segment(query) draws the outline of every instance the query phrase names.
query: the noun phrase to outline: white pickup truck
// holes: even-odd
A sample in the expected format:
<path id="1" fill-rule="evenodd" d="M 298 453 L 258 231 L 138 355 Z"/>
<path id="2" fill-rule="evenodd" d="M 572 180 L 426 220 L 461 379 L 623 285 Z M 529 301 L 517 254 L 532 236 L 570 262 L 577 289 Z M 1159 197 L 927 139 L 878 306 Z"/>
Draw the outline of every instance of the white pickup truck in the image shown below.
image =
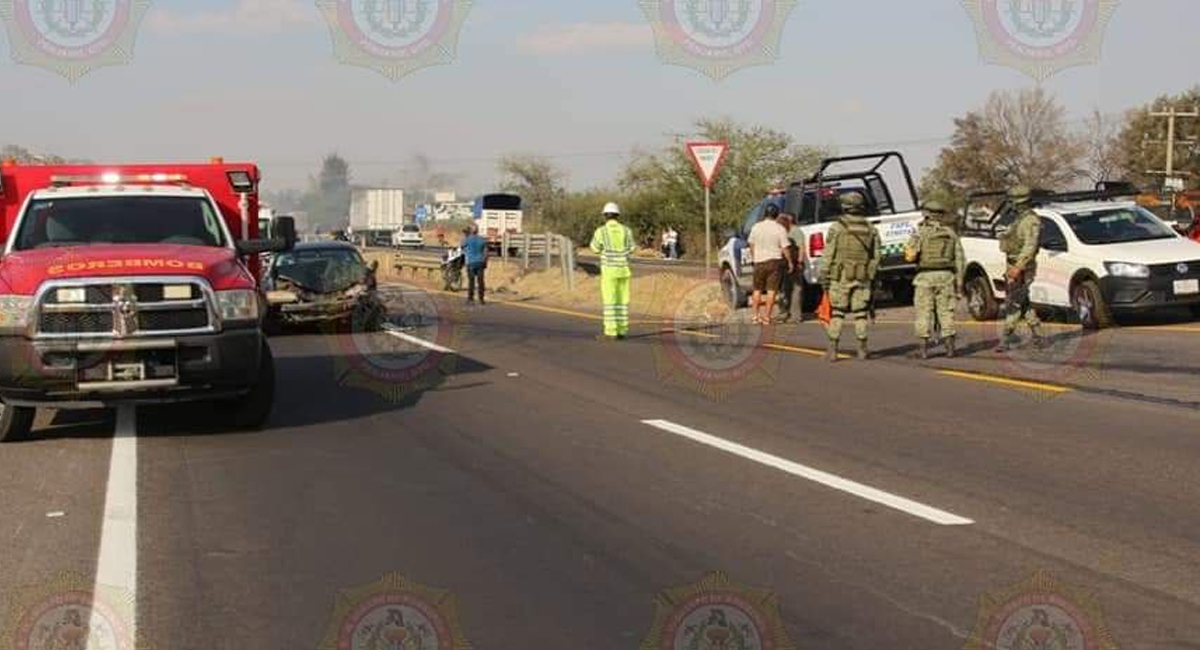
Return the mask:
<path id="1" fill-rule="evenodd" d="M 1169 225 L 1139 205 L 1124 191 L 1096 191 L 1061 194 L 1037 193 L 1034 210 L 1042 218 L 1041 249 L 1038 255 L 1038 275 L 1030 291 L 1035 307 L 1050 311 L 1068 311 L 1087 329 L 1101 329 L 1114 324 L 1114 314 L 1143 312 L 1184 306 L 1200 317 L 1200 244 L 1181 236 Z M 983 222 L 968 220 L 962 241 L 968 261 L 965 292 L 971 317 L 978 321 L 995 320 L 1005 295 L 1006 256 L 1000 251 L 998 237 L 1013 224 L 1018 212 L 1005 200 Z M 967 214 L 977 214 L 969 205 Z"/>
<path id="2" fill-rule="evenodd" d="M 812 178 L 792 184 L 786 192 L 773 193 L 751 209 L 738 232 L 732 235 L 719 253 L 722 286 L 727 302 L 735 309 L 745 306 L 753 272 L 747 239 L 750 230 L 762 217 L 768 205 L 774 204 L 784 212 L 798 217 L 798 225 L 803 235 L 798 243 L 806 260 L 804 269 L 806 310 L 812 309 L 820 298 L 818 273 L 828 231 L 841 215 L 840 195 L 859 192 L 867 200 L 869 219 L 878 229 L 882 241 L 880 283 L 902 301 L 910 299 L 916 267 L 904 260 L 904 247 L 923 217 L 919 209 L 919 198 L 908 167 L 900 152 L 885 152 L 876 154 L 826 159 Z M 897 179 L 907 195 L 898 197 L 893 194 L 892 187 Z"/>

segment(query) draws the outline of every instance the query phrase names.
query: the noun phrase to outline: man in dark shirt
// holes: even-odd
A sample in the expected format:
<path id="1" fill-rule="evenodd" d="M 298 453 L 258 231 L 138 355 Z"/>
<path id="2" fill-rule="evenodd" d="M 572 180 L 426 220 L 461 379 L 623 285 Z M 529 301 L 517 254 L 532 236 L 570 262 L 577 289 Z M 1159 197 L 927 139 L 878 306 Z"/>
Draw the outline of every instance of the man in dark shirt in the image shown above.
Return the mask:
<path id="1" fill-rule="evenodd" d="M 479 235 L 477 225 L 472 225 L 464 231 L 465 238 L 462 245 L 468 277 L 468 303 L 474 303 L 477 286 L 480 305 L 485 304 L 485 277 L 488 255 L 488 243 L 487 239 Z"/>

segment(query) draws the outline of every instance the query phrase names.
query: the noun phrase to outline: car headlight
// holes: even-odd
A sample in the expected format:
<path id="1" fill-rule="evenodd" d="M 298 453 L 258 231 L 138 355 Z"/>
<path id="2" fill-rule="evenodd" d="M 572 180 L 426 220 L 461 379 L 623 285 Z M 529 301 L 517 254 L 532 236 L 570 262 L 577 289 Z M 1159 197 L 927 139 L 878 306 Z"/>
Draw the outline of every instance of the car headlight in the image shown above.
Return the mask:
<path id="1" fill-rule="evenodd" d="M 29 296 L 7 295 L 0 295 L 0 332 L 12 333 L 17 332 L 22 332 L 29 326 L 33 305 L 33 298 Z"/>
<path id="2" fill-rule="evenodd" d="M 260 305 L 258 292 L 254 290 L 230 290 L 216 292 L 218 313 L 223 322 L 248 321 L 256 321 L 260 316 Z"/>
<path id="3" fill-rule="evenodd" d="M 1132 278 L 1150 278 L 1150 270 L 1147 265 L 1121 262 L 1109 262 L 1105 264 L 1109 274 L 1117 277 Z"/>

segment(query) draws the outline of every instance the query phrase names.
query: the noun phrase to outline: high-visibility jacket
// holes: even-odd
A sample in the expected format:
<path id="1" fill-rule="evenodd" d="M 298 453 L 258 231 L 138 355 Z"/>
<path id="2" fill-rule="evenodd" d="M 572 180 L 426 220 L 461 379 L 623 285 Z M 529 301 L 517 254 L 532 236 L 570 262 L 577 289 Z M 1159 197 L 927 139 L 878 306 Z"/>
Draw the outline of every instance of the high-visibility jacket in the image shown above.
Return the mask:
<path id="1" fill-rule="evenodd" d="M 602 274 L 612 277 L 631 277 L 630 257 L 634 250 L 634 238 L 630 229 L 614 219 L 610 219 L 595 231 L 590 247 L 592 251 L 601 256 L 601 266 Z"/>

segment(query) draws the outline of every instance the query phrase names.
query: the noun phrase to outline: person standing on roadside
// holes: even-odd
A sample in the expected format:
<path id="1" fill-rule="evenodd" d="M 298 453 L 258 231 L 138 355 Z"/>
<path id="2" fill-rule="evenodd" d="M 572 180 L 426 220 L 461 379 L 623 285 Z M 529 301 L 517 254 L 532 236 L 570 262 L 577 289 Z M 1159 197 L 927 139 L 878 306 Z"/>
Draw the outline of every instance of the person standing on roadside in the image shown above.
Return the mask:
<path id="1" fill-rule="evenodd" d="M 488 240 L 478 234 L 478 226 L 473 224 L 464 230 L 465 237 L 462 246 L 468 278 L 468 304 L 474 303 L 477 288 L 478 290 L 478 300 L 480 305 L 486 304 L 485 295 L 485 279 L 488 257 Z"/>
<path id="2" fill-rule="evenodd" d="M 931 199 L 923 208 L 925 218 L 904 249 L 906 262 L 917 264 L 918 273 L 914 280 L 915 331 L 919 341 L 918 355 L 921 360 L 928 359 L 928 350 L 935 320 L 939 325 L 948 358 L 956 357 L 956 309 L 958 298 L 962 295 L 965 269 L 965 255 L 959 236 L 956 231 L 957 215 L 947 209 L 943 203 Z"/>
<path id="3" fill-rule="evenodd" d="M 832 363 L 838 360 L 838 347 L 846 315 L 853 317 L 858 345 L 857 352 L 858 360 L 868 360 L 869 314 L 875 280 L 882 256 L 879 233 L 866 217 L 866 200 L 862 193 L 854 191 L 840 195 L 839 200 L 843 216 L 829 228 L 820 273 L 822 288 L 830 297 L 832 317 L 827 330 L 829 340 L 826 359 Z"/>
<path id="4" fill-rule="evenodd" d="M 629 330 L 630 289 L 632 274 L 630 259 L 635 247 L 633 232 L 619 221 L 621 212 L 618 204 L 609 202 L 602 211 L 607 222 L 596 230 L 590 244 L 591 250 L 601 257 L 601 285 L 603 308 L 604 336 L 611 340 L 623 340 L 627 338 Z"/>
<path id="5" fill-rule="evenodd" d="M 772 314 L 784 274 L 791 272 L 791 261 L 786 254 L 789 244 L 787 229 L 779 223 L 780 207 L 769 203 L 765 209 L 764 218 L 753 227 L 748 238 L 752 261 L 754 265 L 753 292 L 751 300 L 752 322 L 761 325 L 770 325 L 772 321 Z"/>
<path id="6" fill-rule="evenodd" d="M 1027 324 L 1035 347 L 1041 349 L 1045 344 L 1041 332 L 1041 321 L 1031 303 L 1031 288 L 1037 275 L 1037 256 L 1040 250 L 1041 219 L 1033 208 L 1033 192 L 1028 186 L 1016 186 L 1009 191 L 1009 199 L 1018 214 L 1011 226 L 1000 238 L 1000 249 L 1007 256 L 1006 297 L 1003 311 L 1004 321 L 1001 339 L 996 349 L 998 353 L 1006 353 L 1013 344 L 1016 330 L 1021 323 Z"/>
<path id="7" fill-rule="evenodd" d="M 782 293 L 786 310 L 782 318 L 782 322 L 786 323 L 790 322 L 803 323 L 804 319 L 803 307 L 804 303 L 804 280 L 805 259 L 804 252 L 800 245 L 804 238 L 803 232 L 795 222 L 795 216 L 783 212 L 780 216 L 780 222 L 789 233 L 789 246 L 786 254 L 791 264 L 791 272 L 784 276 L 782 284 Z"/>

